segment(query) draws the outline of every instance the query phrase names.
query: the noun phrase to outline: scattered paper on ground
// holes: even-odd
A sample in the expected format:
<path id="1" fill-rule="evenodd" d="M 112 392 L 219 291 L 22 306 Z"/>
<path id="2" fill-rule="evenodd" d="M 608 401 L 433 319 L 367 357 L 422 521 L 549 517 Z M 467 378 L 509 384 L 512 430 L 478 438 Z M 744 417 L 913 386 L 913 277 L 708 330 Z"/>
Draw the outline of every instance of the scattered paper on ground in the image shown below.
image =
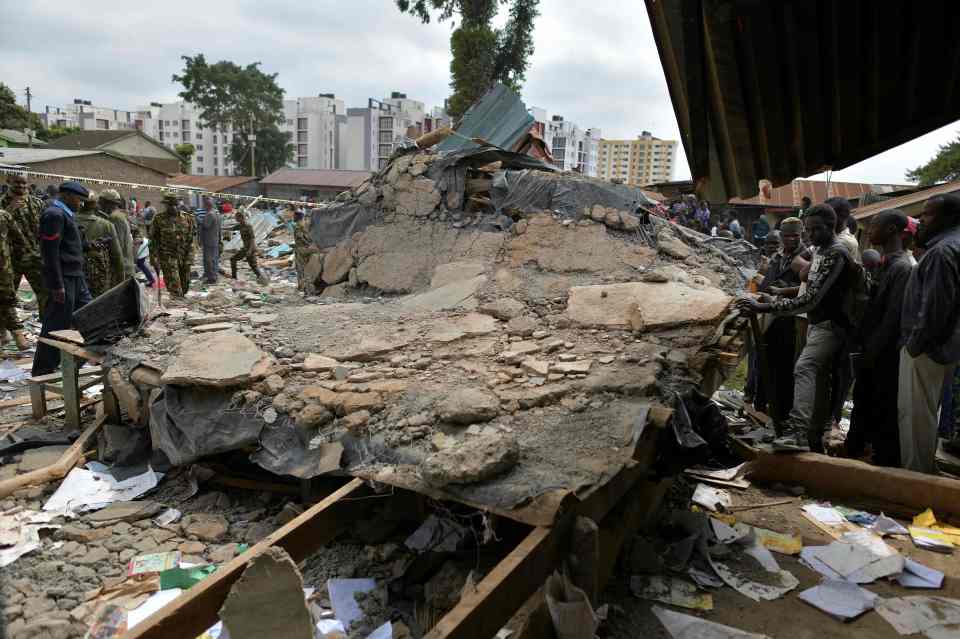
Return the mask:
<path id="1" fill-rule="evenodd" d="M 952 553 L 954 547 L 951 537 L 945 533 L 937 529 L 914 526 L 909 526 L 909 533 L 915 545 L 920 548 L 943 553 L 948 554 Z"/>
<path id="2" fill-rule="evenodd" d="M 160 477 L 150 468 L 145 472 L 122 481 L 117 481 L 112 475 L 80 468 L 73 468 L 55 492 L 43 506 L 43 510 L 66 514 L 102 508 L 114 502 L 132 500 L 155 487 Z"/>
<path id="3" fill-rule="evenodd" d="M 768 549 L 774 552 L 787 555 L 796 555 L 800 554 L 802 547 L 802 541 L 800 535 L 781 533 L 757 527 L 753 527 L 754 534 L 759 542 Z"/>
<path id="4" fill-rule="evenodd" d="M 713 512 L 722 512 L 730 508 L 732 504 L 730 493 L 724 490 L 711 487 L 701 483 L 697 485 L 692 498 L 693 502 Z"/>
<path id="5" fill-rule="evenodd" d="M 960 600 L 938 597 L 913 596 L 909 597 L 880 599 L 876 606 L 876 611 L 902 635 L 910 635 L 923 632 L 929 639 L 945 639 L 958 636 L 953 626 L 960 624 Z"/>
<path id="6" fill-rule="evenodd" d="M 772 554 L 752 536 L 747 540 L 728 546 L 734 553 L 721 559 L 708 557 L 711 564 L 717 574 L 726 584 L 754 601 L 777 599 L 796 587 L 799 583 L 796 577 L 789 572 L 780 568 Z"/>
<path id="7" fill-rule="evenodd" d="M 820 584 L 799 594 L 800 599 L 829 614 L 842 620 L 847 620 L 855 618 L 867 611 L 873 609 L 878 596 L 877 595 L 854 584 L 845 581 L 827 580 Z"/>
<path id="8" fill-rule="evenodd" d="M 673 639 L 771 639 L 768 635 L 747 632 L 692 616 L 676 612 L 657 606 L 650 608 Z"/>
<path id="9" fill-rule="evenodd" d="M 912 588 L 921 588 L 936 589 L 941 587 L 945 575 L 941 572 L 923 565 L 905 556 L 904 561 L 904 572 L 898 576 L 898 581 L 901 586 Z"/>
<path id="10" fill-rule="evenodd" d="M 712 594 L 700 592 L 694 584 L 676 578 L 665 576 L 633 576 L 630 583 L 633 594 L 639 598 L 656 601 L 681 607 L 698 610 L 713 610 Z"/>
<path id="11" fill-rule="evenodd" d="M 879 538 L 871 533 L 862 531 L 846 535 L 842 541 L 837 541 L 825 546 L 809 546 L 802 549 L 800 559 L 812 569 L 831 579 L 842 580 L 852 583 L 870 583 L 880 578 L 899 574 L 903 571 L 904 563 L 903 557 Z"/>

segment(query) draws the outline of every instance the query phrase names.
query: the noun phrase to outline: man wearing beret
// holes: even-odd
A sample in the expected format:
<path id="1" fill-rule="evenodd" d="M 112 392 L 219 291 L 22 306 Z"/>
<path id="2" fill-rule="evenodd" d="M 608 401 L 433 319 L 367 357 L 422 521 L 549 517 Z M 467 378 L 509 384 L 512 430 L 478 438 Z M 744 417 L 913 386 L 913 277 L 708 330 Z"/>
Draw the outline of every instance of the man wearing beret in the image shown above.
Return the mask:
<path id="1" fill-rule="evenodd" d="M 71 329 L 73 312 L 92 300 L 85 281 L 83 267 L 84 262 L 82 239 L 74 216 L 89 195 L 88 189 L 75 180 L 61 183 L 57 197 L 50 200 L 40 217 L 39 234 L 44 282 L 50 293 L 50 299 L 42 320 L 41 336 L 46 337 L 53 331 Z M 60 364 L 60 351 L 42 342 L 37 345 L 32 371 L 33 377 L 54 372 Z"/>

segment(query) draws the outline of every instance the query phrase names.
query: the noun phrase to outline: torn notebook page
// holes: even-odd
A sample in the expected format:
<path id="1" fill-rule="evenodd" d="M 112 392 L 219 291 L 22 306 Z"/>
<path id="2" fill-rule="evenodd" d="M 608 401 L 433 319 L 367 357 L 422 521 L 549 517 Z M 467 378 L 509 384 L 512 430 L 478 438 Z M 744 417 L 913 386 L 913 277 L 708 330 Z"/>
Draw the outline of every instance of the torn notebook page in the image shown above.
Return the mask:
<path id="1" fill-rule="evenodd" d="M 855 618 L 867 611 L 873 609 L 878 598 L 877 595 L 856 585 L 845 581 L 827 580 L 820 584 L 804 591 L 799 594 L 800 599 L 830 615 L 844 621 Z"/>
<path id="2" fill-rule="evenodd" d="M 742 631 L 738 629 L 677 612 L 658 606 L 652 606 L 651 610 L 673 639 L 772 639 L 767 635 Z"/>

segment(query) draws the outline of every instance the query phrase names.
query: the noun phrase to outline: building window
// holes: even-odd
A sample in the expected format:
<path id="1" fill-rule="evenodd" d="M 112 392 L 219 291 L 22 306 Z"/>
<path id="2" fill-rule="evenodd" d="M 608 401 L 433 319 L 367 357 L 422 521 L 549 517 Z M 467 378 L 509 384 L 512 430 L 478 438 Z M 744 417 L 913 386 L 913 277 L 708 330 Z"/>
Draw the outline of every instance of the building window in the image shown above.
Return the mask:
<path id="1" fill-rule="evenodd" d="M 298 131 L 297 135 L 297 139 L 298 143 L 306 143 L 308 140 L 308 133 L 305 131 Z"/>
<path id="2" fill-rule="evenodd" d="M 202 135 L 200 132 L 196 132 L 195 135 L 195 139 L 197 140 L 201 140 L 203 136 Z"/>
<path id="3" fill-rule="evenodd" d="M 184 129 L 189 129 L 190 127 L 190 121 L 188 120 L 182 120 L 181 124 L 181 128 Z"/>
<path id="4" fill-rule="evenodd" d="M 303 157 L 299 157 L 297 161 L 298 168 L 306 168 L 307 166 L 307 158 Z"/>
<path id="5" fill-rule="evenodd" d="M 198 151 L 203 151 L 203 145 L 201 144 L 199 144 L 194 148 Z"/>
<path id="6" fill-rule="evenodd" d="M 173 132 L 172 135 L 174 138 L 178 138 L 179 137 L 179 133 L 177 132 Z"/>
<path id="7" fill-rule="evenodd" d="M 392 129 L 394 121 L 392 117 L 379 117 L 380 125 L 380 129 Z"/>
<path id="8" fill-rule="evenodd" d="M 213 147 L 213 152 L 214 156 L 218 155 L 218 147 L 216 146 Z"/>
<path id="9" fill-rule="evenodd" d="M 393 150 L 392 145 L 385 145 L 381 144 L 379 147 L 379 155 L 382 157 L 389 157 Z"/>
<path id="10" fill-rule="evenodd" d="M 214 175 L 217 176 L 219 175 L 219 170 L 216 168 L 214 168 Z"/>
<path id="11" fill-rule="evenodd" d="M 196 167 L 195 172 L 196 170 L 196 174 L 203 174 L 204 172 L 204 171 L 203 167 Z"/>
<path id="12" fill-rule="evenodd" d="M 213 143 L 216 144 L 218 143 L 218 136 L 215 134 L 212 139 Z"/>
<path id="13" fill-rule="evenodd" d="M 297 126 L 298 130 L 305 130 L 308 128 L 307 125 L 307 118 L 298 118 L 297 121 Z"/>
<path id="14" fill-rule="evenodd" d="M 96 125 L 97 129 L 102 130 L 109 130 L 109 124 L 108 120 L 102 119 L 96 119 Z"/>
<path id="15" fill-rule="evenodd" d="M 291 119 L 287 119 L 286 121 L 286 125 L 289 126 L 293 126 L 293 120 Z"/>
<path id="16" fill-rule="evenodd" d="M 197 162 L 202 163 L 204 160 L 203 156 L 197 156 L 196 159 Z"/>
<path id="17" fill-rule="evenodd" d="M 379 135 L 381 143 L 390 143 L 392 140 L 392 135 L 390 131 L 381 131 Z"/>
<path id="18" fill-rule="evenodd" d="M 307 154 L 307 150 L 308 146 L 305 144 L 299 144 L 298 147 L 298 155 L 301 156 L 306 156 Z"/>

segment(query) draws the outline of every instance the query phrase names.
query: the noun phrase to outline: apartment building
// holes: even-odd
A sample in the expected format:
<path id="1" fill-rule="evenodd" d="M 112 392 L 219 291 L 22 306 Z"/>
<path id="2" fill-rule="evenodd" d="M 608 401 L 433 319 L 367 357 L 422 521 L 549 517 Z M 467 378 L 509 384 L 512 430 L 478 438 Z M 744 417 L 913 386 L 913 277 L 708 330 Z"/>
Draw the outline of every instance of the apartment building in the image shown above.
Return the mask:
<path id="1" fill-rule="evenodd" d="M 136 130 L 136 112 L 92 105 L 91 100 L 75 99 L 72 104 L 60 107 L 48 105 L 40 116 L 45 126 L 75 127 L 84 131 L 91 130 Z"/>
<path id="2" fill-rule="evenodd" d="M 230 151 L 235 135 L 240 135 L 231 124 L 221 128 L 203 126 L 199 109 L 184 101 L 166 104 L 155 103 L 137 110 L 136 120 L 144 131 L 171 149 L 182 143 L 194 144 L 195 149 L 190 174 L 219 176 L 244 175 L 250 173 L 249 160 L 236 167 L 231 160 Z M 286 133 L 294 147 L 294 155 L 291 164 L 299 168 L 322 169 L 337 169 L 339 160 L 338 151 L 347 121 L 345 104 L 332 93 L 287 100 L 283 102 L 283 120 L 278 127 Z"/>
<path id="3" fill-rule="evenodd" d="M 654 183 L 672 181 L 676 162 L 677 140 L 663 140 L 655 137 L 648 131 L 644 131 L 634 140 L 601 139 L 599 147 L 598 168 L 598 176 L 606 181 L 617 180 L 632 186 L 643 186 Z"/>
<path id="4" fill-rule="evenodd" d="M 382 100 L 370 98 L 365 108 L 347 108 L 347 122 L 343 137 L 345 143 L 341 148 L 341 168 L 349 170 L 362 170 L 375 171 L 384 167 L 399 144 L 406 138 L 413 139 L 425 133 L 449 124 L 450 120 L 443 109 L 435 108 L 428 114 L 423 102 L 410 99 L 404 93 L 392 92 L 390 97 Z"/>
<path id="5" fill-rule="evenodd" d="M 554 115 L 547 127 L 549 142 L 555 165 L 562 171 L 575 171 L 591 177 L 597 177 L 597 169 L 599 145 L 601 137 L 601 131 L 597 128 L 584 129 L 575 123 L 565 120 L 562 115 Z"/>

